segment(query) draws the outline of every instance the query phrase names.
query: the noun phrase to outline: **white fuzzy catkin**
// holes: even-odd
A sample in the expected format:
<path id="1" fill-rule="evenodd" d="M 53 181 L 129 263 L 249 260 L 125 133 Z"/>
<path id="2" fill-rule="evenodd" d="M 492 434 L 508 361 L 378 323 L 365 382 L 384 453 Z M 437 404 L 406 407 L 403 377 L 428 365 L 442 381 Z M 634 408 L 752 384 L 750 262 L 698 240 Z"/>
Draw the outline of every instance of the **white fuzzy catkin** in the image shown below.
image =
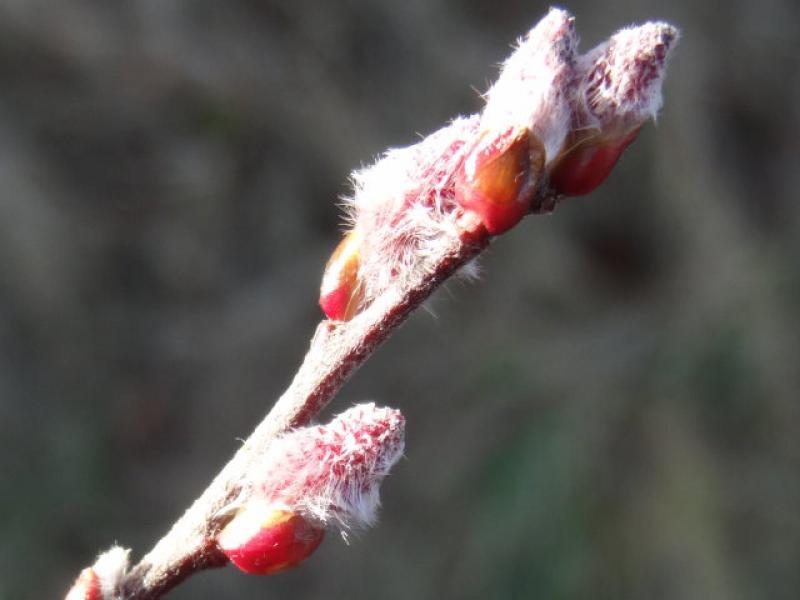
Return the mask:
<path id="1" fill-rule="evenodd" d="M 454 174 L 469 149 L 465 144 L 476 136 L 479 120 L 477 116 L 459 118 L 417 144 L 403 148 L 390 150 L 376 164 L 353 173 L 354 194 L 346 203 L 348 221 L 363 234 L 363 243 L 360 253 L 359 277 L 364 286 L 365 298 L 370 301 L 393 283 L 405 284 L 404 280 L 414 269 L 425 268 L 430 257 L 437 255 L 441 244 L 458 233 L 456 222 L 458 214 L 452 190 Z"/>
<path id="2" fill-rule="evenodd" d="M 129 566 L 129 558 L 130 550 L 116 545 L 99 555 L 92 567 L 99 581 L 99 585 L 101 596 L 103 600 L 122 600 L 121 582 Z"/>
<path id="3" fill-rule="evenodd" d="M 547 163 L 557 156 L 571 125 L 571 99 L 572 83 L 578 40 L 574 26 L 574 18 L 564 10 L 554 8 L 519 42 L 516 49 L 504 63 L 499 78 L 486 94 L 487 103 L 481 116 L 481 130 L 501 132 L 513 128 L 529 128 L 545 148 Z"/>

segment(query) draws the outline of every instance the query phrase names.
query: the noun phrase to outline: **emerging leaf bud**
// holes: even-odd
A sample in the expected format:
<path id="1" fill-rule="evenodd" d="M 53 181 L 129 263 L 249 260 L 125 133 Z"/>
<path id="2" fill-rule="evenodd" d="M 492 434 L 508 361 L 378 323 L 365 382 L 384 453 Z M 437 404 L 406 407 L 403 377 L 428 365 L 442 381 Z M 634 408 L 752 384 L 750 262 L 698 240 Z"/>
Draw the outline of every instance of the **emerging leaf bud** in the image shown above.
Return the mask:
<path id="1" fill-rule="evenodd" d="M 219 547 L 238 568 L 248 574 L 268 575 L 285 571 L 297 565 L 313 553 L 322 541 L 325 531 L 324 527 L 316 525 L 284 505 L 264 501 L 256 498 L 239 511 L 223 529 L 217 539 Z"/>
<path id="2" fill-rule="evenodd" d="M 511 129 L 498 137 L 483 136 L 473 151 L 469 154 L 456 178 L 455 187 L 456 199 L 463 208 L 477 214 L 490 234 L 501 234 L 516 225 L 529 211 L 531 199 L 545 160 L 545 151 L 538 139 L 527 129 L 517 130 Z"/>
<path id="3" fill-rule="evenodd" d="M 319 304 L 326 316 L 334 320 L 350 320 L 361 307 L 363 299 L 363 289 L 358 274 L 360 262 L 360 255 L 363 238 L 358 230 L 352 230 L 346 234 L 331 256 L 326 266 L 322 279 Z"/>

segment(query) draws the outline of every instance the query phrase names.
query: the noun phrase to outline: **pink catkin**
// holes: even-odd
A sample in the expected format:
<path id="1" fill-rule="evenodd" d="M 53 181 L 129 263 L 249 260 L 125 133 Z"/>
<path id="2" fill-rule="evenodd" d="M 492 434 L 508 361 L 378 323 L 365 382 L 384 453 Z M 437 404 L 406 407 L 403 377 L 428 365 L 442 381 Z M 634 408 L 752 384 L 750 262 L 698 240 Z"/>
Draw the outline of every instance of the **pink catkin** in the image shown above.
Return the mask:
<path id="1" fill-rule="evenodd" d="M 401 457 L 404 446 L 404 419 L 399 411 L 389 408 L 381 408 L 369 403 L 355 406 L 339 415 L 328 424 L 303 428 L 288 433 L 273 443 L 264 459 L 267 470 L 250 482 L 252 494 L 270 502 L 281 504 L 319 525 L 334 525 L 342 529 L 374 524 L 379 503 L 379 486 L 391 468 Z"/>
<path id="2" fill-rule="evenodd" d="M 606 42 L 589 51 L 581 60 L 578 69 L 580 78 L 575 106 L 576 117 L 580 125 L 599 127 L 604 130 L 614 127 L 632 129 L 642 124 L 645 120 L 655 117 L 662 104 L 661 88 L 669 52 L 679 38 L 679 31 L 674 27 L 664 22 L 655 22 L 620 30 Z"/>

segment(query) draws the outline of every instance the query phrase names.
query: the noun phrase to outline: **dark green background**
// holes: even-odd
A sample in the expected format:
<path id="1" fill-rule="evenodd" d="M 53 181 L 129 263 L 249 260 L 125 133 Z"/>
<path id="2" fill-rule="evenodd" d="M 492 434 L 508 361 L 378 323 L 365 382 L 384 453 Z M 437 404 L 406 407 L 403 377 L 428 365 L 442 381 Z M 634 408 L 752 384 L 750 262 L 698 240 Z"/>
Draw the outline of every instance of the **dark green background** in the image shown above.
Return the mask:
<path id="1" fill-rule="evenodd" d="M 408 418 L 407 455 L 384 484 L 382 523 L 344 543 L 333 534 L 305 566 L 286 575 L 254 579 L 228 569 L 198 575 L 169 596 L 175 600 L 293 598 L 435 599 L 450 598 L 793 600 L 800 596 L 800 173 L 800 10 L 795 0 L 683 1 L 570 2 L 586 50 L 622 25 L 654 18 L 670 19 L 684 30 L 665 88 L 666 103 L 657 126 L 648 125 L 605 185 L 590 197 L 571 200 L 550 216 L 529 219 L 496 243 L 482 261 L 482 282 L 451 284 L 389 341 L 343 390 L 328 412 L 369 399 L 401 408 Z M 546 12 L 546 2 L 454 0 L 314 1 L 208 0 L 108 2 L 5 0 L 0 9 L 0 599 L 58 598 L 95 553 L 117 541 L 142 555 L 206 485 L 289 382 L 319 318 L 316 295 L 323 264 L 339 238 L 336 197 L 346 191 L 347 173 L 391 145 L 407 145 L 457 114 L 473 112 L 510 44 Z"/>

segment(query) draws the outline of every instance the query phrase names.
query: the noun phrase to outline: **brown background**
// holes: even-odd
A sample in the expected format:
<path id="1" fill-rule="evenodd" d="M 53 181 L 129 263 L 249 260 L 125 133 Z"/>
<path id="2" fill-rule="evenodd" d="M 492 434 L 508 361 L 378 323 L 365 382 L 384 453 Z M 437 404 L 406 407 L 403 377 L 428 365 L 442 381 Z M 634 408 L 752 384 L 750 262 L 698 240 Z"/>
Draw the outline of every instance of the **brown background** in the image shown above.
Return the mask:
<path id="1" fill-rule="evenodd" d="M 552 216 L 530 219 L 495 244 L 483 261 L 482 282 L 451 284 L 405 326 L 348 384 L 330 410 L 369 398 L 401 408 L 408 418 L 407 456 L 384 485 L 382 522 L 345 545 L 333 535 L 303 568 L 274 578 L 250 578 L 228 569 L 198 575 L 169 597 L 178 599 L 289 598 L 796 599 L 800 593 L 800 226 L 798 142 L 800 131 L 800 10 L 793 0 L 570 3 L 587 49 L 626 23 L 661 17 L 682 26 L 684 36 L 666 82 L 666 105 L 657 126 L 648 126 L 602 190 L 564 205 Z M 57 598 L 94 554 L 117 540 L 140 556 L 197 495 L 288 384 L 319 318 L 316 296 L 321 270 L 339 235 L 335 198 L 346 191 L 347 172 L 391 145 L 405 145 L 459 113 L 475 112 L 509 45 L 545 12 L 547 4 L 527 1 L 383 0 L 60 2 L 6 0 L 0 9 L 0 599 Z"/>

